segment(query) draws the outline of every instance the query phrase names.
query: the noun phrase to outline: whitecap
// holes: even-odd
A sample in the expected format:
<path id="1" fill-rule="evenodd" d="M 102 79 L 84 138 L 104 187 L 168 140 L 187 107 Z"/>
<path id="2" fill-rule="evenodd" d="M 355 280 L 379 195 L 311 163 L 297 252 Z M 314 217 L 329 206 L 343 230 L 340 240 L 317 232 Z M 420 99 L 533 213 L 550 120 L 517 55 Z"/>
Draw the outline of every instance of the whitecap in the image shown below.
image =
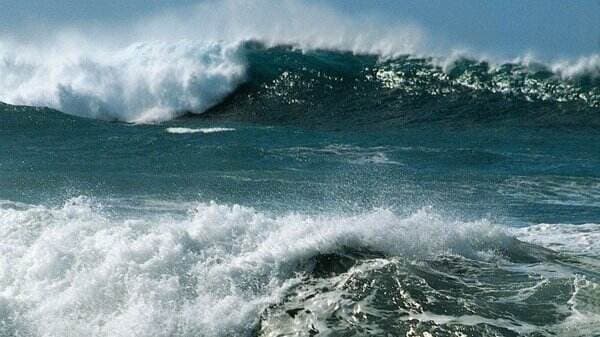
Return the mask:
<path id="1" fill-rule="evenodd" d="M 207 134 L 211 133 L 228 132 L 235 131 L 235 129 L 233 128 L 218 127 L 206 128 L 195 128 L 175 127 L 171 127 L 166 129 L 167 134 L 168 133 L 177 134 L 187 134 L 200 133 Z"/>
<path id="2" fill-rule="evenodd" d="M 90 46 L 83 42 L 79 48 L 66 48 L 33 51 L 20 46 L 5 46 L 0 44 L 0 94 L 0 100 L 9 104 L 43 106 L 54 108 L 66 113 L 85 117 L 139 123 L 161 122 L 175 118 L 185 112 L 201 113 L 218 103 L 229 94 L 245 79 L 246 66 L 239 55 L 239 45 L 235 43 L 217 43 L 183 40 L 175 42 L 137 42 L 125 47 L 117 48 Z"/>

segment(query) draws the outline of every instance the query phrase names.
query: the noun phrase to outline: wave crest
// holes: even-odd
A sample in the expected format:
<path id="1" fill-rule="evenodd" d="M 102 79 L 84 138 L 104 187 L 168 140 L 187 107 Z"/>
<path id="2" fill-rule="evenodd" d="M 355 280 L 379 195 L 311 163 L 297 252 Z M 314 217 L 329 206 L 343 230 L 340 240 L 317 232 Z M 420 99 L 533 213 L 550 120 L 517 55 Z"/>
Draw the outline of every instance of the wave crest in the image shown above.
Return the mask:
<path id="1" fill-rule="evenodd" d="M 82 48 L 63 51 L 59 49 L 44 53 L 0 46 L 0 100 L 13 104 L 48 106 L 70 114 L 94 118 L 132 122 L 152 122 L 168 120 L 178 116 L 187 111 L 201 112 L 217 103 L 236 88 L 245 77 L 245 66 L 239 55 L 239 48 L 235 45 L 213 43 L 209 44 L 185 41 L 174 43 L 138 43 L 122 49 L 110 50 L 91 48 Z"/>

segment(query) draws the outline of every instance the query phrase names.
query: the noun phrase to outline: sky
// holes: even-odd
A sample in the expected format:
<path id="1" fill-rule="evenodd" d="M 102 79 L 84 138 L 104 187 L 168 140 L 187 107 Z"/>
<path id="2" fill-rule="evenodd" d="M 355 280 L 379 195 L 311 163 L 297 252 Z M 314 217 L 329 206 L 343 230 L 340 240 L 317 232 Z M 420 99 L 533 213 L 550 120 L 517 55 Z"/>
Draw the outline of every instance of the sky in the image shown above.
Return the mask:
<path id="1" fill-rule="evenodd" d="M 508 57 L 515 57 L 530 53 L 543 58 L 579 57 L 600 52 L 600 0 L 451 0 L 297 0 L 317 4 L 325 4 L 343 15 L 360 18 L 367 16 L 384 25 L 400 22 L 414 24 L 424 31 L 430 44 L 451 48 L 461 48 Z M 74 28 L 96 25 L 126 24 L 147 16 L 154 16 L 177 8 L 181 9 L 202 2 L 201 0 L 173 0 L 169 1 L 147 0 L 106 0 L 102 1 L 80 0 L 0 0 L 0 36 L 7 35 L 20 39 L 41 38 L 47 32 L 65 27 Z"/>

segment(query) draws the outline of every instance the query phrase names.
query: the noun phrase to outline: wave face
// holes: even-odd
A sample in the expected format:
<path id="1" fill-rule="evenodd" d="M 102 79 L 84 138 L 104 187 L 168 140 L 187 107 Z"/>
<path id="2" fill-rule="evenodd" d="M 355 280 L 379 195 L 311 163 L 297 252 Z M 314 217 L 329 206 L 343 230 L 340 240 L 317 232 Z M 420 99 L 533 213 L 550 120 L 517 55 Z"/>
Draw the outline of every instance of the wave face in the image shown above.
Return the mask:
<path id="1" fill-rule="evenodd" d="M 558 68 L 552 69 L 541 64 L 519 63 L 496 64 L 465 58 L 446 59 L 443 64 L 437 59 L 406 56 L 388 59 L 326 51 L 302 52 L 282 47 L 266 49 L 257 46 L 247 49 L 248 69 L 248 80 L 222 105 L 215 108 L 215 115 L 223 114 L 234 119 L 287 123 L 343 129 L 364 126 L 394 127 L 414 123 L 447 123 L 458 125 L 485 123 L 534 124 L 545 126 L 554 125 L 599 125 L 600 81 L 593 68 L 578 73 L 572 72 L 570 77 L 562 76 Z"/>
<path id="2" fill-rule="evenodd" d="M 450 121 L 457 123 L 491 121 L 537 122 L 541 124 L 598 125 L 600 121 L 597 111 L 600 106 L 600 81 L 598 75 L 598 60 L 592 57 L 572 64 L 565 63 L 546 66 L 530 62 L 497 64 L 465 58 L 420 58 L 408 56 L 387 58 L 356 55 L 344 52 L 311 50 L 300 51 L 289 47 L 266 47 L 260 43 L 210 44 L 188 41 L 176 43 L 138 43 L 125 48 L 113 50 L 86 48 L 61 54 L 42 55 L 38 52 L 0 47 L 0 93 L 0 100 L 8 103 L 51 107 L 73 115 L 103 119 L 142 123 L 170 120 L 185 113 L 202 113 L 209 109 L 235 119 L 285 123 L 297 121 L 314 125 L 339 125 L 343 121 L 353 125 Z"/>
<path id="3" fill-rule="evenodd" d="M 543 336 L 578 329 L 569 336 L 583 336 L 597 328 L 598 307 L 592 301 L 598 290 L 596 280 L 575 275 L 553 252 L 517 241 L 502 228 L 487 221 L 462 222 L 440 216 L 432 209 L 422 209 L 405 217 L 384 209 L 353 215 L 305 215 L 297 213 L 274 215 L 246 207 L 204 203 L 184 205 L 185 212 L 173 212 L 173 206 L 153 204 L 152 209 L 172 209 L 168 212 L 146 213 L 143 217 L 119 216 L 101 204 L 83 196 L 65 201 L 64 206 L 46 207 L 3 201 L 0 205 L 0 314 L 0 335 L 5 336 L 220 336 L 240 335 L 281 336 L 312 335 L 316 330 L 325 335 L 357 335 L 390 331 L 428 331 L 442 335 L 515 336 L 518 332 Z M 542 262 L 548 263 L 534 272 L 522 269 L 528 264 Z"/>

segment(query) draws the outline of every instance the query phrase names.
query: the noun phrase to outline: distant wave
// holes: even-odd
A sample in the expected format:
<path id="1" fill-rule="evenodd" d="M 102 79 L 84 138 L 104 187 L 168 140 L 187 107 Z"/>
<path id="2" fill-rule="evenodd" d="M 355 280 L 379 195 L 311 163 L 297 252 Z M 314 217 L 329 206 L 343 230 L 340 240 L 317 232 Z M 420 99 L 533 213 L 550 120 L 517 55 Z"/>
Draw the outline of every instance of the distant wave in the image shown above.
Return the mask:
<path id="1" fill-rule="evenodd" d="M 392 58 L 382 58 L 376 55 L 356 55 L 346 52 L 319 50 L 297 50 L 292 46 L 268 47 L 261 43 L 251 42 L 236 44 L 182 41 L 173 43 L 138 43 L 119 50 L 91 50 L 44 56 L 0 47 L 0 101 L 12 104 L 46 106 L 77 116 L 137 123 L 148 123 L 166 121 L 188 113 L 202 113 L 211 109 L 239 119 L 274 121 L 305 120 L 309 123 L 325 125 L 341 122 L 371 124 L 390 120 L 407 122 L 450 119 L 462 116 L 459 120 L 503 120 L 531 115 L 550 123 L 579 123 L 585 119 L 589 125 L 595 125 L 600 118 L 596 112 L 600 105 L 600 78 L 598 74 L 599 59 L 594 57 L 571 64 L 545 65 L 531 62 L 498 64 L 466 58 L 450 58 L 441 65 L 439 58 L 421 58 L 409 55 Z"/>

